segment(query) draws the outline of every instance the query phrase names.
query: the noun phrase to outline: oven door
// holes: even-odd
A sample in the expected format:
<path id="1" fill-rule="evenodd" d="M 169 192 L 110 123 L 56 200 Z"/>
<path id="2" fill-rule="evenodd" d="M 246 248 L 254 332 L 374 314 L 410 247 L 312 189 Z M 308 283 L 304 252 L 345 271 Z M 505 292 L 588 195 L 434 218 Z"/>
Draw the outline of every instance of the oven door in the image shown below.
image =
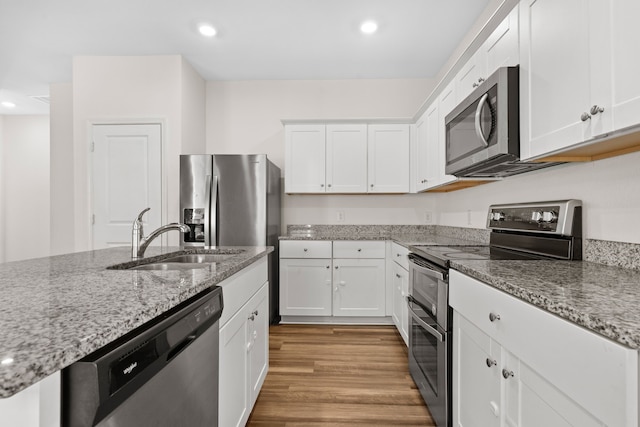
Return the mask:
<path id="1" fill-rule="evenodd" d="M 436 426 L 446 426 L 450 417 L 448 407 L 449 402 L 448 391 L 448 385 L 450 380 L 448 354 L 447 346 L 449 345 L 450 337 L 448 333 L 440 328 L 426 310 L 409 296 L 408 304 L 409 320 L 409 370 L 430 412 Z"/>
<path id="2" fill-rule="evenodd" d="M 409 295 L 429 313 L 440 327 L 446 331 L 449 330 L 450 321 L 448 311 L 448 271 L 440 268 L 432 264 L 428 261 L 414 254 L 409 254 Z"/>

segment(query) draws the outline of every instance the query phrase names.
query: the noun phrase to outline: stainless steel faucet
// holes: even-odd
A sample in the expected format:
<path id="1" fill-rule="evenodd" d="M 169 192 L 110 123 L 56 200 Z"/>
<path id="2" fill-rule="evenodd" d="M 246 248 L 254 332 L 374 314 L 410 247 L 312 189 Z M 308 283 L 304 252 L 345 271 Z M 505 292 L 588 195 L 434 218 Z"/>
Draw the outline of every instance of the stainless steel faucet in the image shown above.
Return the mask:
<path id="1" fill-rule="evenodd" d="M 148 236 L 144 237 L 142 218 L 145 213 L 151 209 L 147 208 L 141 212 L 133 223 L 132 236 L 132 259 L 138 259 L 143 257 L 146 249 L 155 238 L 164 233 L 173 230 L 178 230 L 183 233 L 190 231 L 190 227 L 187 225 L 179 223 L 171 223 L 160 227 L 152 232 Z"/>

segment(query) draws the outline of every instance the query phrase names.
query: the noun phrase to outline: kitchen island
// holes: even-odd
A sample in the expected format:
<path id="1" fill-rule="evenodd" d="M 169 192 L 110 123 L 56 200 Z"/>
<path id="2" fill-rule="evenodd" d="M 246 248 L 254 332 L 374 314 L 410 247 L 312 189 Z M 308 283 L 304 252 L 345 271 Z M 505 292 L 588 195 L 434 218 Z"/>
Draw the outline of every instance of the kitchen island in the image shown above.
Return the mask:
<path id="1" fill-rule="evenodd" d="M 215 248 L 218 253 L 232 253 L 231 257 L 203 268 L 187 270 L 159 271 L 114 270 L 107 267 L 130 261 L 130 247 L 120 247 L 0 264 L 0 287 L 2 291 L 0 298 L 0 329 L 2 333 L 0 344 L 0 397 L 7 398 L 34 384 L 155 318 L 205 289 L 219 284 L 272 252 L 272 247 L 233 247 Z M 172 254 L 203 252 L 203 249 L 184 249 L 177 247 L 150 247 L 145 258 L 134 263 L 141 264 L 163 259 Z"/>

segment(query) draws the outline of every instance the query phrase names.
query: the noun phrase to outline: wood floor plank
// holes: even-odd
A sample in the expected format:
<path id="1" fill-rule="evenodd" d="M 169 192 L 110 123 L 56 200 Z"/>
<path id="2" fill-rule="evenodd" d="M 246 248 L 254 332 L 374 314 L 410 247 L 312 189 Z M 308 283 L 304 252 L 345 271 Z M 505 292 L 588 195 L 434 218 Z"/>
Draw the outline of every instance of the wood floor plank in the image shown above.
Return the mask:
<path id="1" fill-rule="evenodd" d="M 408 371 L 406 346 L 393 326 L 278 325 L 270 328 L 270 363 L 269 372 L 247 425 L 253 427 L 289 427 L 391 426 L 434 426 L 433 421 Z"/>

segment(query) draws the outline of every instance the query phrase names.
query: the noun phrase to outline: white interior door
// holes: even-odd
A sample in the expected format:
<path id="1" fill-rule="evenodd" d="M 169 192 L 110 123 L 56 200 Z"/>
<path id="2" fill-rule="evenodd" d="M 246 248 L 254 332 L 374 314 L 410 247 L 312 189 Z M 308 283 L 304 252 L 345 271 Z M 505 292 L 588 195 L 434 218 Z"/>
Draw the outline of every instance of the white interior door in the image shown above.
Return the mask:
<path id="1" fill-rule="evenodd" d="M 126 125 L 94 125 L 92 130 L 93 144 L 92 157 L 93 223 L 93 249 L 98 249 L 116 246 L 131 245 L 132 223 L 140 212 L 149 206 L 151 210 L 144 215 L 144 230 L 146 235 L 161 225 L 161 196 L 162 166 L 161 149 L 162 145 L 160 124 L 128 124 Z"/>

